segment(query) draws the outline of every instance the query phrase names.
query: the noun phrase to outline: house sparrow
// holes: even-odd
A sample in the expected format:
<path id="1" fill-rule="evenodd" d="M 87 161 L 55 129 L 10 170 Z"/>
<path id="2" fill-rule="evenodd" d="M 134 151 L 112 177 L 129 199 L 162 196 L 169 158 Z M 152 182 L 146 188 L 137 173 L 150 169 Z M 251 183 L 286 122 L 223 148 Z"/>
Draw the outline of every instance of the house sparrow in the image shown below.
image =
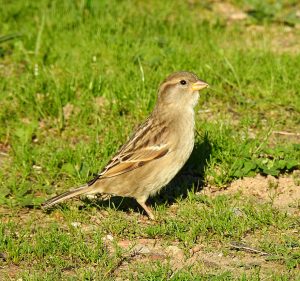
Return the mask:
<path id="1" fill-rule="evenodd" d="M 194 108 L 197 103 L 199 95 L 199 91 L 209 86 L 194 74 L 190 72 L 176 72 L 167 77 L 160 86 L 158 92 L 158 99 L 153 111 L 146 121 L 138 127 L 127 143 L 122 146 L 117 153 L 99 174 L 93 179 L 83 186 L 73 189 L 46 201 L 42 206 L 46 208 L 70 198 L 83 194 L 87 195 L 91 195 L 99 193 L 105 195 L 114 195 L 135 198 L 151 219 L 155 219 L 151 209 L 145 204 L 148 197 L 156 194 L 159 190 L 170 182 L 187 161 L 193 149 L 194 143 L 194 127 L 195 123 L 194 112 Z"/>

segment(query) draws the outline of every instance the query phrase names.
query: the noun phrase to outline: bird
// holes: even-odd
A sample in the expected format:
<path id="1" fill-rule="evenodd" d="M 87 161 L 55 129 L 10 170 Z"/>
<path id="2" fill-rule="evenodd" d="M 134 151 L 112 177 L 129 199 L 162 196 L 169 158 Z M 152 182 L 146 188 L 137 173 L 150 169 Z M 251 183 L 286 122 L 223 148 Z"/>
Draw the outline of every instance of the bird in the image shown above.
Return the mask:
<path id="1" fill-rule="evenodd" d="M 149 116 L 135 131 L 127 141 L 110 160 L 100 173 L 86 184 L 56 196 L 46 201 L 42 204 L 42 208 L 46 209 L 56 204 L 76 196 L 82 195 L 89 196 L 100 194 L 104 196 L 118 196 L 135 198 L 138 203 L 144 210 L 151 220 L 155 220 L 155 217 L 150 207 L 146 203 L 148 198 L 158 193 L 162 188 L 168 184 L 185 164 L 192 152 L 194 145 L 195 117 L 194 108 L 199 100 L 199 91 L 208 87 L 207 83 L 199 79 L 194 73 L 185 71 L 180 71 L 170 74 L 160 85 L 158 91 L 157 100 L 153 110 Z"/>

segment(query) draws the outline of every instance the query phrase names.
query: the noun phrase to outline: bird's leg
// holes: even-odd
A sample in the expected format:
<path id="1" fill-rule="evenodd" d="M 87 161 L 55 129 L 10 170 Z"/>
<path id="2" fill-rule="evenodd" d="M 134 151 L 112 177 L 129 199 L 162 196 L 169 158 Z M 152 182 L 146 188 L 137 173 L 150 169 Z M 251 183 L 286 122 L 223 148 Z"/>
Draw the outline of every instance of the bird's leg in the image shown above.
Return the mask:
<path id="1" fill-rule="evenodd" d="M 144 209 L 151 220 L 155 220 L 155 217 L 152 212 L 151 208 L 146 205 L 145 201 L 141 200 L 137 200 L 137 201 L 143 209 Z"/>

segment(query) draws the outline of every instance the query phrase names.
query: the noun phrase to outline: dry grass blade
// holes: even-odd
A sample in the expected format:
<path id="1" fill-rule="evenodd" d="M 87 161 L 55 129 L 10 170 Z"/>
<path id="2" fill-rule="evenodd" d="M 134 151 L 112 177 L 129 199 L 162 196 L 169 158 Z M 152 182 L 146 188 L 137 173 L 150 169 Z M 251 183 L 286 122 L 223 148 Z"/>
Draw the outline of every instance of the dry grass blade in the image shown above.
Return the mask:
<path id="1" fill-rule="evenodd" d="M 233 241 L 230 243 L 230 247 L 233 249 L 239 250 L 241 251 L 245 251 L 253 253 L 255 253 L 263 255 L 270 255 L 270 254 L 257 249 L 249 246 L 245 244 Z"/>

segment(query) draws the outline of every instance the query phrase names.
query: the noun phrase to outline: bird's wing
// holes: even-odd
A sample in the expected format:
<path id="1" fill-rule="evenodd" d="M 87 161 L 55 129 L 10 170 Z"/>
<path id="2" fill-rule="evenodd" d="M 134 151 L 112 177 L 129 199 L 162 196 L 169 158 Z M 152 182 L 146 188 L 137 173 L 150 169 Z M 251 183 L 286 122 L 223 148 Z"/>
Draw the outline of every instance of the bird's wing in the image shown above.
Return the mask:
<path id="1" fill-rule="evenodd" d="M 149 147 L 124 154 L 119 155 L 112 160 L 104 169 L 100 175 L 99 174 L 100 178 L 107 178 L 116 176 L 133 170 L 143 166 L 147 163 L 154 160 L 158 159 L 164 156 L 168 153 L 169 149 L 165 145 L 159 147 L 157 146 Z"/>
<path id="2" fill-rule="evenodd" d="M 114 177 L 131 171 L 135 169 L 139 168 L 152 161 L 160 158 L 164 156 L 170 152 L 170 147 L 167 141 L 167 135 L 168 131 L 165 124 L 160 123 L 156 124 L 150 123 L 148 119 L 144 124 L 139 127 L 135 133 L 131 138 L 119 151 L 115 156 L 105 167 L 99 175 L 87 184 L 92 185 L 96 180 L 106 178 Z"/>

